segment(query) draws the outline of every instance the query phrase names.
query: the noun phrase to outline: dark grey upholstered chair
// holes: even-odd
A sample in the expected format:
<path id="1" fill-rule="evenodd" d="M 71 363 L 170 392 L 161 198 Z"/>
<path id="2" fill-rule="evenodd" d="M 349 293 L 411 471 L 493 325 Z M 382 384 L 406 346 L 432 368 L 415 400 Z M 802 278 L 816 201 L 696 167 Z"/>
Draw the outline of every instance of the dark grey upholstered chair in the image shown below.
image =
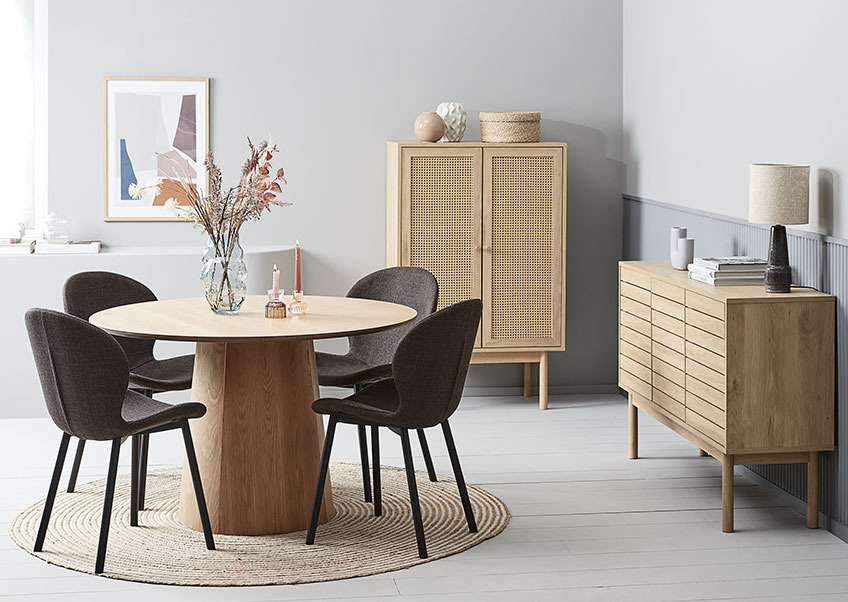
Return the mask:
<path id="1" fill-rule="evenodd" d="M 374 504 L 376 513 L 380 514 L 381 495 L 379 449 L 379 426 L 397 428 L 400 433 L 419 554 L 421 558 L 427 558 L 427 553 L 408 430 L 441 425 L 469 529 L 473 534 L 477 528 L 448 420 L 459 404 L 482 311 L 482 302 L 477 298 L 452 305 L 425 318 L 412 328 L 399 345 L 392 362 L 393 377 L 376 382 L 343 399 L 321 398 L 313 403 L 313 411 L 329 415 L 329 419 L 306 544 L 314 543 L 320 509 L 336 425 L 340 422 L 371 427 L 373 451 Z"/>
<path id="2" fill-rule="evenodd" d="M 65 312 L 86 321 L 98 311 L 122 305 L 158 300 L 151 290 L 142 283 L 123 275 L 109 272 L 93 271 L 74 274 L 64 283 L 63 298 Z M 157 392 L 191 389 L 194 355 L 187 355 L 160 360 L 154 359 L 153 352 L 155 341 L 120 337 L 115 337 L 126 354 L 130 369 L 129 385 L 148 397 Z M 139 502 L 140 510 L 144 508 L 149 439 L 145 434 L 141 439 Z M 67 491 L 73 493 L 79 471 L 86 440 L 79 439 Z"/>
<path id="3" fill-rule="evenodd" d="M 58 454 L 34 546 L 36 553 L 42 550 L 71 435 L 86 440 L 111 440 L 112 444 L 95 569 L 95 573 L 103 572 L 120 449 L 123 438 L 131 437 L 132 449 L 131 474 L 131 526 L 138 525 L 138 480 L 140 436 L 162 431 L 181 428 L 207 547 L 213 551 L 214 543 L 188 420 L 203 416 L 207 410 L 203 404 L 195 402 L 171 405 L 160 402 L 128 389 L 130 369 L 125 352 L 112 336 L 85 321 L 69 315 L 45 309 L 32 309 L 26 312 L 25 321 L 46 404 L 52 420 L 63 432 Z"/>
<path id="4" fill-rule="evenodd" d="M 390 330 L 349 338 L 349 349 L 348 354 L 340 355 L 318 352 L 316 356 L 319 384 L 326 386 L 351 387 L 357 390 L 366 384 L 392 375 L 392 359 L 399 343 L 416 323 L 435 311 L 438 301 L 438 284 L 434 276 L 428 271 L 417 267 L 404 266 L 381 269 L 362 278 L 354 284 L 348 293 L 348 297 L 378 300 L 402 304 L 416 309 L 418 316 L 411 322 Z M 372 501 L 365 425 L 360 425 L 358 431 L 365 501 Z M 417 434 L 431 482 L 437 480 L 430 452 L 423 429 L 418 429 Z"/>

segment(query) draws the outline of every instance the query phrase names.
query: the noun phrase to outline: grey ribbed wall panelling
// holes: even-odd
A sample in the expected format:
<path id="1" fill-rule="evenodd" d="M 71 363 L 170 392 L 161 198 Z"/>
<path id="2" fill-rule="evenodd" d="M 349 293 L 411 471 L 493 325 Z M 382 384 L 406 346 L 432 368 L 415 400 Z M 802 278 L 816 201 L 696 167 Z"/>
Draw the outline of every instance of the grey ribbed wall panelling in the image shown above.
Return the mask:
<path id="1" fill-rule="evenodd" d="M 821 455 L 820 470 L 820 509 L 825 515 L 843 525 L 848 525 L 848 446 L 840 446 L 840 439 L 848 433 L 848 305 L 848 240 L 788 229 L 788 243 L 794 283 L 818 289 L 837 296 L 836 343 L 837 368 L 836 451 Z M 673 226 L 687 227 L 689 237 L 695 238 L 695 256 L 732 254 L 766 256 L 769 234 L 768 227 L 750 224 L 743 220 L 625 195 L 624 200 L 624 258 L 630 260 L 647 260 L 668 259 L 669 229 Z M 751 465 L 752 470 L 796 497 L 806 500 L 806 465 Z"/>

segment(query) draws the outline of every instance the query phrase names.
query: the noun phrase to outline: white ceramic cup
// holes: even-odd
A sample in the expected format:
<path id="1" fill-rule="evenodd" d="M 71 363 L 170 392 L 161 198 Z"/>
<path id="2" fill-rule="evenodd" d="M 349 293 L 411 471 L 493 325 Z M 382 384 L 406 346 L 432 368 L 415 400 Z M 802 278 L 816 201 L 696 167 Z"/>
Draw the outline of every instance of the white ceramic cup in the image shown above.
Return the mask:
<path id="1" fill-rule="evenodd" d="M 670 234 L 670 260 L 674 265 L 675 261 L 675 257 L 678 251 L 678 240 L 687 238 L 687 228 L 681 227 L 672 227 Z"/>
<path id="2" fill-rule="evenodd" d="M 687 270 L 689 264 L 693 262 L 694 258 L 694 238 L 682 238 L 678 240 L 678 245 L 676 254 L 672 259 L 672 268 L 679 270 Z"/>

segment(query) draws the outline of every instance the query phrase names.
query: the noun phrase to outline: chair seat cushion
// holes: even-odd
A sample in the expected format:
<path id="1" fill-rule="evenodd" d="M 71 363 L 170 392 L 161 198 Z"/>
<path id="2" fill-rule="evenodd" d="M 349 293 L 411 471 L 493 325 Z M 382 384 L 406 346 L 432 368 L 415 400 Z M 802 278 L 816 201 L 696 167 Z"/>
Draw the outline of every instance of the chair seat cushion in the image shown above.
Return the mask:
<path id="1" fill-rule="evenodd" d="M 130 373 L 130 384 L 136 387 L 156 391 L 171 391 L 191 389 L 194 360 L 194 355 L 185 355 L 161 360 L 154 359 L 144 363 L 132 369 Z"/>
<path id="2" fill-rule="evenodd" d="M 190 402 L 173 405 L 161 402 L 136 392 L 128 390 L 124 399 L 121 414 L 129 429 L 129 434 L 133 434 L 160 426 L 187 419 L 200 418 L 206 413 L 206 407 L 200 402 Z"/>
<path id="3" fill-rule="evenodd" d="M 392 371 L 390 364 L 374 366 L 367 363 L 350 355 L 340 355 L 317 352 L 316 357 L 319 384 L 325 386 L 353 387 L 358 384 L 391 376 Z"/>
<path id="4" fill-rule="evenodd" d="M 334 398 L 321 398 L 312 403 L 312 409 L 319 414 L 335 415 L 340 422 L 377 424 L 383 426 L 395 426 L 404 428 L 408 425 L 397 424 L 392 418 L 399 405 L 399 396 L 393 379 L 389 378 L 370 385 L 364 388 L 357 393 L 342 399 Z"/>

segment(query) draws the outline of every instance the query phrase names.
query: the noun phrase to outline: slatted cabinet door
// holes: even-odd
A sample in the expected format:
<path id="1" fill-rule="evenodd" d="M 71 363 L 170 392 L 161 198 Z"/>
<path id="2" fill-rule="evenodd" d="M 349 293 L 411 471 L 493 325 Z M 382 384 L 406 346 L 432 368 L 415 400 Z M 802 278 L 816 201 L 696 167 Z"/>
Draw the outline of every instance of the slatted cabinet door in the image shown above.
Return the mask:
<path id="1" fill-rule="evenodd" d="M 556 347 L 562 345 L 563 295 L 561 283 L 563 260 L 563 149 L 554 147 L 529 148 L 485 148 L 483 156 L 483 347 Z"/>
<path id="2" fill-rule="evenodd" d="M 472 298 L 480 298 L 482 290 L 481 278 L 482 262 L 481 256 L 482 168 L 482 148 L 403 148 L 402 153 L 402 187 L 401 217 L 403 229 L 401 255 L 401 264 L 424 268 L 433 273 L 439 283 L 439 298 L 438 309 Z M 476 344 L 480 347 L 480 334 Z"/>

